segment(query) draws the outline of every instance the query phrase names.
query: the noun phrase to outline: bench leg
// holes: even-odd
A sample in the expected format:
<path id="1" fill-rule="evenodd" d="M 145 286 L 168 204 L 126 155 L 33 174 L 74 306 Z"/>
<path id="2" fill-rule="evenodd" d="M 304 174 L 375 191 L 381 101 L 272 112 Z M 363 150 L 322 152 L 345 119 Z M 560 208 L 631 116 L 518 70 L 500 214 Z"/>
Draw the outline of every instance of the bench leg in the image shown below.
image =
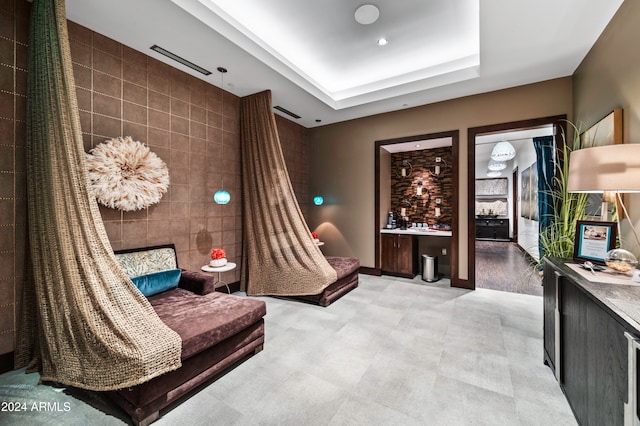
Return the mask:
<path id="1" fill-rule="evenodd" d="M 254 350 L 254 354 L 256 354 L 262 351 L 264 345 L 261 345 L 257 346 Z"/>
<path id="2" fill-rule="evenodd" d="M 159 411 L 156 411 L 145 418 L 139 422 L 134 419 L 133 420 L 134 425 L 137 426 L 147 426 L 149 425 L 158 419 L 159 419 Z"/>

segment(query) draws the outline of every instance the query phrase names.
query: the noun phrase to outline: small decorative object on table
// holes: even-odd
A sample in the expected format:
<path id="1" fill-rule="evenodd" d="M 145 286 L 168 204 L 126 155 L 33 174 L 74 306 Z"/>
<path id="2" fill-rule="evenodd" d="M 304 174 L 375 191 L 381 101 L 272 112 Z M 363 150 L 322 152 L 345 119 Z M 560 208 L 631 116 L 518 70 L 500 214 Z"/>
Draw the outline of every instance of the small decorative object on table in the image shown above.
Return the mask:
<path id="1" fill-rule="evenodd" d="M 221 267 L 227 264 L 226 254 L 224 250 L 220 248 L 214 248 L 211 253 L 211 257 L 210 266 L 215 267 Z"/>
<path id="2" fill-rule="evenodd" d="M 630 274 L 635 268 L 638 262 L 635 256 L 630 252 L 626 250 L 622 249 L 614 249 L 607 252 L 604 259 L 606 265 L 613 270 L 619 273 Z"/>
<path id="3" fill-rule="evenodd" d="M 320 242 L 319 237 L 317 233 L 317 231 L 316 233 L 315 231 L 311 233 L 311 235 L 313 239 L 316 244 Z"/>

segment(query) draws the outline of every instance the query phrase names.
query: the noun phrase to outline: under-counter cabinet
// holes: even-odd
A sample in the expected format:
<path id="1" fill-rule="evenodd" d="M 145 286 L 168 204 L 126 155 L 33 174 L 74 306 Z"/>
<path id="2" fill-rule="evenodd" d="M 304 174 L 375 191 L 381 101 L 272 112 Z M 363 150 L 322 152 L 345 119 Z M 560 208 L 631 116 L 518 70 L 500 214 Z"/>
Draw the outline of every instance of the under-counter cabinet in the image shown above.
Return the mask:
<path id="1" fill-rule="evenodd" d="M 416 275 L 418 270 L 417 253 L 418 246 L 414 236 L 410 235 L 394 234 L 381 234 L 381 268 L 383 273 L 405 277 L 412 278 Z"/>
<path id="2" fill-rule="evenodd" d="M 476 228 L 476 239 L 495 240 L 509 241 L 509 218 L 478 218 L 475 220 Z"/>
<path id="3" fill-rule="evenodd" d="M 544 270 L 544 361 L 553 369 L 580 425 L 632 425 L 639 424 L 637 397 L 637 350 L 628 351 L 628 346 L 640 336 L 640 309 L 623 309 L 619 307 L 640 305 L 640 287 L 592 282 L 579 275 L 565 264 L 565 260 L 545 258 Z"/>

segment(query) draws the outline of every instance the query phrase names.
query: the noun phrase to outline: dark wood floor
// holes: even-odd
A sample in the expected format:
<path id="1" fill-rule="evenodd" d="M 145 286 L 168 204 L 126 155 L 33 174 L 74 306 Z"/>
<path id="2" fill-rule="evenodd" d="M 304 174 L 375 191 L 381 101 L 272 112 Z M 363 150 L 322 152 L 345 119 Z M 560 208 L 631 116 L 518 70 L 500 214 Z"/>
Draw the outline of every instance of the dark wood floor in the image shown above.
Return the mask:
<path id="1" fill-rule="evenodd" d="M 540 277 L 534 265 L 530 263 L 514 242 L 476 241 L 476 288 L 484 288 L 496 290 L 542 296 L 543 290 Z"/>

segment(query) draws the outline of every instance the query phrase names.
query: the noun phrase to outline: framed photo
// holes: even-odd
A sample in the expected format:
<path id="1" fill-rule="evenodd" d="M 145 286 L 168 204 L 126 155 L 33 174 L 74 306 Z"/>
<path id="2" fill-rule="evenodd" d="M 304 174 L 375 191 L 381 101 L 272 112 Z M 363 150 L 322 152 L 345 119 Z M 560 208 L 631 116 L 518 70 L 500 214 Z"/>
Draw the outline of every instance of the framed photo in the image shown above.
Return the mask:
<path id="1" fill-rule="evenodd" d="M 587 148 L 619 144 L 623 144 L 623 112 L 622 108 L 615 108 L 613 111 L 593 125 L 580 135 L 581 148 Z M 611 208 L 608 204 L 603 204 L 603 193 L 591 193 L 588 197 L 586 209 L 587 218 L 596 219 L 603 217 L 602 210 L 603 205 Z M 615 205 L 619 218 L 625 218 L 620 206 L 616 201 Z M 627 199 L 623 198 L 627 205 Z"/>
<path id="2" fill-rule="evenodd" d="M 615 247 L 617 226 L 615 222 L 587 221 L 577 221 L 576 228 L 576 233 L 574 245 L 574 260 L 589 261 L 604 265 L 604 259 L 607 252 Z"/>
<path id="3" fill-rule="evenodd" d="M 508 178 L 492 178 L 490 179 L 475 179 L 476 196 L 489 196 L 504 195 L 508 195 Z"/>

